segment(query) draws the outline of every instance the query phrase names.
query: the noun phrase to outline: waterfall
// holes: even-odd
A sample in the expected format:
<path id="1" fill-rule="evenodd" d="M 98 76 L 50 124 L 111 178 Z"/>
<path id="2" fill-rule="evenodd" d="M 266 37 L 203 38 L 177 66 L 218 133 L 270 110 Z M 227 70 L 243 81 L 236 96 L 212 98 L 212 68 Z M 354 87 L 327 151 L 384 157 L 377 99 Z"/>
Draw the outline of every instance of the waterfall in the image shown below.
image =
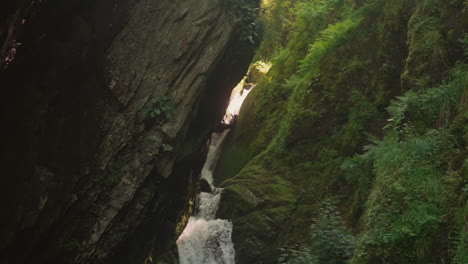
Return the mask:
<path id="1" fill-rule="evenodd" d="M 202 192 L 198 195 L 197 213 L 190 218 L 186 227 L 177 240 L 180 264 L 235 264 L 235 253 L 234 246 L 231 239 L 233 226 L 229 220 L 219 219 L 215 219 L 216 212 L 218 208 L 222 192 L 222 188 L 216 188 L 213 184 L 213 172 L 220 155 L 223 142 L 231 129 L 226 129 L 219 133 L 215 132 L 211 136 L 209 149 L 206 161 L 202 169 L 201 178 L 205 179 L 210 185 L 212 189 L 212 193 Z M 238 114 L 243 101 L 251 90 L 245 90 L 242 81 L 233 91 L 231 95 L 230 102 L 223 119 L 223 123 L 228 124 L 232 124 Z"/>
<path id="2" fill-rule="evenodd" d="M 242 81 L 237 87 L 233 89 L 230 99 L 229 104 L 226 110 L 226 113 L 224 117 L 222 122 L 228 124 L 232 122 L 233 118 L 239 114 L 242 105 L 245 99 L 250 92 L 254 87 L 255 85 L 251 87 L 247 90 L 248 89 L 244 89 L 244 84 Z"/>
<path id="3" fill-rule="evenodd" d="M 213 171 L 220 154 L 220 150 L 223 142 L 230 129 L 227 129 L 220 133 L 213 133 L 211 139 L 208 155 L 202 170 L 201 177 L 205 179 L 213 189 L 211 193 L 201 192 L 198 196 L 198 203 L 197 214 L 190 218 L 186 227 L 177 240 L 179 255 L 179 262 L 182 264 L 235 264 L 235 253 L 233 244 L 231 239 L 232 229 L 232 224 L 229 220 L 215 219 L 216 212 L 218 208 L 221 196 L 222 189 L 213 187 Z"/>
<path id="4" fill-rule="evenodd" d="M 206 160 L 201 173 L 201 178 L 206 180 L 210 184 L 211 188 L 214 188 L 213 181 L 213 172 L 221 153 L 221 147 L 226 137 L 230 130 L 231 129 L 226 129 L 220 133 L 212 133 L 209 149 Z"/>
<path id="5" fill-rule="evenodd" d="M 235 264 L 235 253 L 233 244 L 231 239 L 232 231 L 232 224 L 230 221 L 221 219 L 214 219 L 218 207 L 222 189 L 216 189 L 211 193 L 202 192 L 199 196 L 199 211 L 197 215 L 190 217 L 187 225 L 183 232 L 179 237 L 177 242 L 179 253 L 179 260 L 181 264 Z"/>

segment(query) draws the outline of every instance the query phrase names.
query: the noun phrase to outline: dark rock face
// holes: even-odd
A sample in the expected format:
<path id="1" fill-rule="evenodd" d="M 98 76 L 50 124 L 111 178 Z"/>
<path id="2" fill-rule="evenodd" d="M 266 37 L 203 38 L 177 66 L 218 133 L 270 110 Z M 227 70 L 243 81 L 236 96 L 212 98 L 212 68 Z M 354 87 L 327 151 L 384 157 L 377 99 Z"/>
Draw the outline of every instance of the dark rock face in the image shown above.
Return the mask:
<path id="1" fill-rule="evenodd" d="M 213 126 L 221 117 L 232 87 L 243 76 L 251 57 L 251 48 L 241 37 L 243 21 L 234 16 L 235 1 L 213 0 L 202 1 L 190 0 L 158 1 L 136 0 L 61 1 L 50 0 L 35 8 L 39 11 L 18 37 L 23 44 L 6 70 L 0 72 L 2 139 L 1 161 L 3 170 L 1 206 L 4 216 L 0 221 L 0 263 L 141 263 L 148 255 L 161 256 L 168 252 L 175 237 L 175 227 L 195 191 L 202 162 L 201 149 Z"/>
<path id="2" fill-rule="evenodd" d="M 17 38 L 21 33 L 27 23 L 31 20 L 39 6 L 39 1 L 31 0 L 6 0 L 1 4 L 0 15 L 0 71 L 5 69 L 14 58 L 16 54 L 17 49 L 21 46 L 22 42 L 17 42 Z"/>
<path id="3" fill-rule="evenodd" d="M 200 182 L 200 192 L 211 192 L 212 190 L 211 186 L 210 185 L 206 180 L 207 179 L 201 179 Z"/>

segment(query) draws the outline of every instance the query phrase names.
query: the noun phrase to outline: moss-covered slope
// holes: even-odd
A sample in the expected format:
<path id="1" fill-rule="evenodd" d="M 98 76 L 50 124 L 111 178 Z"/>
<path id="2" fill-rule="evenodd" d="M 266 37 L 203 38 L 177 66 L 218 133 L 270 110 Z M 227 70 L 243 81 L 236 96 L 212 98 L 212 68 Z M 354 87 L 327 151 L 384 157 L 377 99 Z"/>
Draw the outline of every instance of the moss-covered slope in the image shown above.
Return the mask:
<path id="1" fill-rule="evenodd" d="M 239 263 L 275 263 L 282 252 L 279 248 L 290 249 L 303 242 L 309 252 L 311 236 L 319 234 L 319 219 L 332 219 L 320 214 L 324 200 L 335 204 L 346 227 L 353 230 L 354 236 L 350 254 L 340 254 L 337 261 L 357 263 L 463 263 L 466 256 L 466 238 L 467 126 L 468 69 L 466 65 L 467 37 L 467 6 L 465 1 L 432 1 L 378 0 L 372 1 L 317 0 L 313 1 L 270 1 L 265 12 L 265 40 L 256 57 L 272 61 L 274 67 L 258 84 L 245 103 L 235 128 L 227 142 L 217 170 L 225 191 L 220 213 L 224 217 L 232 218 L 234 223 L 234 237 Z M 312 251 L 316 255 L 322 254 L 318 243 Z M 275 17 L 283 22 L 274 25 Z"/>

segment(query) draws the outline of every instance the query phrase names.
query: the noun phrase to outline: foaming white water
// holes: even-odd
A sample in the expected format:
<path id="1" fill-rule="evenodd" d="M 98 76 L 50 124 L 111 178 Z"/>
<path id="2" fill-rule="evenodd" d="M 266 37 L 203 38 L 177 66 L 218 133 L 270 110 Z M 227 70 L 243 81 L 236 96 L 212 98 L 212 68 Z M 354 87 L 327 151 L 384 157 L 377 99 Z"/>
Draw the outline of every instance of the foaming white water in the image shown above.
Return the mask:
<path id="1" fill-rule="evenodd" d="M 199 193 L 199 200 L 198 211 L 196 215 L 196 216 L 201 217 L 208 219 L 212 219 L 214 218 L 219 205 L 222 189 L 216 188 L 218 189 L 214 189 L 211 193 L 203 192 Z"/>
<path id="2" fill-rule="evenodd" d="M 216 219 L 208 220 L 201 218 L 191 217 L 186 228 L 177 241 L 179 253 L 179 260 L 181 264 L 235 264 L 235 253 L 233 245 L 231 241 L 232 229 L 232 224 L 229 220 Z"/>
<path id="3" fill-rule="evenodd" d="M 183 232 L 179 237 L 177 241 L 179 256 L 179 260 L 181 264 L 235 264 L 235 250 L 231 239 L 232 231 L 232 224 L 229 220 L 214 219 L 219 203 L 222 189 L 216 189 L 211 193 L 202 192 L 199 196 L 199 210 L 197 215 L 190 217 L 189 221 Z"/>
<path id="4" fill-rule="evenodd" d="M 206 161 L 202 169 L 201 178 L 205 179 L 212 186 L 212 193 L 201 192 L 198 197 L 198 201 L 197 214 L 189 219 L 188 223 L 184 230 L 177 240 L 180 264 L 235 264 L 235 253 L 234 246 L 231 239 L 233 227 L 231 221 L 220 219 L 215 219 L 216 212 L 218 208 L 222 192 L 222 189 L 213 187 L 213 172 L 221 153 L 221 147 L 230 129 L 225 129 L 222 133 L 212 133 Z M 233 124 L 234 117 L 238 115 L 241 107 L 244 100 L 252 89 L 248 90 L 243 89 L 243 81 L 232 91 L 230 102 L 222 122 L 225 124 Z"/>

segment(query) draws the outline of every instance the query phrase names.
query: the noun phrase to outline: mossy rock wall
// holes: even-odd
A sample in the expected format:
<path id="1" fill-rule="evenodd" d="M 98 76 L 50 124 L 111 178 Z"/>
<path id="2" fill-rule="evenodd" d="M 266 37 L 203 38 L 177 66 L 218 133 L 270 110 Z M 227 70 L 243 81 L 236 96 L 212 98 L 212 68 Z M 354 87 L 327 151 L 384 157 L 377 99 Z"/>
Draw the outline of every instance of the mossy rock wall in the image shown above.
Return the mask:
<path id="1" fill-rule="evenodd" d="M 319 204 L 326 199 L 336 200 L 347 227 L 353 230 L 357 238 L 352 263 L 442 263 L 455 262 L 454 254 L 449 248 L 461 243 L 449 230 L 459 233 L 466 228 L 452 213 L 452 209 L 463 212 L 467 197 L 459 194 L 466 181 L 466 172 L 462 170 L 466 157 L 466 108 L 466 51 L 467 7 L 465 1 L 407 1 L 403 0 L 381 1 L 335 1 L 291 1 L 296 7 L 290 33 L 285 36 L 287 42 L 275 42 L 279 47 L 270 57 L 274 66 L 250 94 L 243 106 L 238 121 L 226 143 L 217 168 L 217 177 L 225 191 L 219 215 L 233 219 L 234 227 L 233 237 L 239 263 L 276 263 L 281 252 L 279 248 L 291 248 L 298 244 L 310 242 L 310 226 L 316 217 Z M 385 152 L 371 151 L 369 145 L 380 150 L 395 150 L 397 144 L 402 153 L 410 152 L 411 142 L 443 142 L 448 136 L 450 148 L 434 147 L 433 156 L 412 160 L 414 168 L 425 167 L 429 163 L 438 165 L 430 168 L 441 177 L 435 180 L 442 189 L 432 192 L 419 192 L 409 184 L 403 187 L 401 195 L 409 195 L 435 210 L 422 210 L 430 216 L 424 224 L 416 224 L 407 219 L 409 213 L 422 209 L 423 205 L 411 207 L 408 201 L 395 198 L 396 204 L 388 205 L 377 198 L 395 194 L 396 190 L 387 186 L 379 187 L 386 175 L 380 170 L 379 159 Z M 424 110 L 429 101 L 417 101 L 450 86 L 456 87 L 455 106 L 446 112 L 437 104 L 433 116 Z M 398 120 L 389 107 L 408 99 L 413 92 L 417 94 L 415 101 L 417 108 L 398 110 L 406 116 Z M 382 207 L 395 208 L 395 218 L 389 218 L 375 208 Z M 393 171 L 390 176 L 397 180 L 393 184 L 404 184 L 404 174 Z M 437 203 L 430 200 L 443 194 L 454 197 Z M 390 142 L 394 134 L 398 134 L 391 148 L 386 149 L 383 142 Z M 402 228 L 419 229 L 407 232 L 397 230 L 400 222 Z M 372 217 L 383 222 L 383 226 L 375 226 Z M 368 238 L 376 233 L 388 238 Z M 355 156 L 359 165 L 348 165 Z M 404 160 L 399 160 L 395 168 L 404 166 Z M 261 50 L 263 58 L 267 51 Z M 450 162 L 446 156 L 454 157 Z"/>

